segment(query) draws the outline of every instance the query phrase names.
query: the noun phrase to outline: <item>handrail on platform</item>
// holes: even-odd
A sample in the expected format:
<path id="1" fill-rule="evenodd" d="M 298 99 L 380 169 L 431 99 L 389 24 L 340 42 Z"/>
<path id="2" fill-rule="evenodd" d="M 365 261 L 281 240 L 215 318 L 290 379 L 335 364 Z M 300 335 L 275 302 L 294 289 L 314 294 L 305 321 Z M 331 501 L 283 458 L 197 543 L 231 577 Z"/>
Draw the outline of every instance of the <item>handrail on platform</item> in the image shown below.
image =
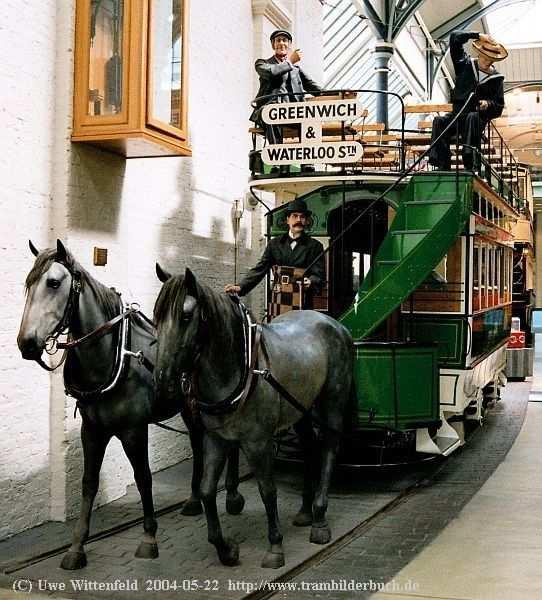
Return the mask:
<path id="1" fill-rule="evenodd" d="M 265 132 L 269 126 L 259 121 L 249 129 L 252 136 L 251 169 L 253 179 L 260 179 L 308 176 L 315 177 L 326 175 L 360 175 L 367 174 L 400 175 L 405 173 L 429 147 L 431 139 L 428 129 L 432 122 L 426 118 L 433 113 L 451 111 L 452 104 L 427 104 L 405 105 L 402 97 L 395 92 L 365 89 L 333 89 L 322 91 L 317 97 L 306 94 L 272 94 L 256 98 L 251 105 L 258 111 L 269 103 L 296 102 L 318 102 L 356 99 L 360 105 L 359 116 L 348 121 L 332 123 L 323 121 L 321 131 L 321 143 L 358 142 L 365 152 L 356 162 L 337 164 L 322 162 L 312 165 L 308 168 L 288 166 L 281 168 L 264 165 L 261 159 L 261 151 L 269 145 Z M 476 157 L 474 170 L 479 177 L 483 179 L 518 212 L 523 208 L 519 185 L 520 165 L 493 122 L 489 121 L 481 135 L 480 147 L 472 149 Z M 384 94 L 393 102 L 398 102 L 400 107 L 399 126 L 386 128 L 384 123 L 370 122 L 370 117 L 374 112 L 377 94 Z M 282 125 L 273 125 L 275 135 L 280 141 L 287 140 L 288 145 L 302 143 L 301 125 L 292 122 Z M 405 125 L 407 113 L 425 116 L 418 123 L 418 129 L 407 129 Z M 459 166 L 461 141 L 457 124 L 455 140 L 455 170 L 462 172 Z M 416 165 L 416 172 L 430 171 L 427 159 Z"/>

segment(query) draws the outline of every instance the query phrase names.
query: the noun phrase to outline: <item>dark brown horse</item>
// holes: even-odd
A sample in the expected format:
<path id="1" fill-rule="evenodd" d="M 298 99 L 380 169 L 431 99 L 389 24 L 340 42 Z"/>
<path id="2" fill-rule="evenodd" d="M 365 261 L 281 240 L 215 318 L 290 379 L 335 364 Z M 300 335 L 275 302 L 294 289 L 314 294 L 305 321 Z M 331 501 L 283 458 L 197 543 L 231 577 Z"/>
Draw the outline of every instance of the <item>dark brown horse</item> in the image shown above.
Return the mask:
<path id="1" fill-rule="evenodd" d="M 158 550 L 155 534 L 157 529 L 152 496 L 152 479 L 148 457 L 148 423 L 155 423 L 181 413 L 189 430 L 194 456 L 191 497 L 183 507 L 183 514 L 200 514 L 202 510 L 199 492 L 202 473 L 202 424 L 181 400 L 180 394 L 166 402 L 159 402 L 155 396 L 151 371 L 155 356 L 155 329 L 139 311 L 125 311 L 118 294 L 94 279 L 57 240 L 57 248 L 38 252 L 30 242 L 30 246 L 37 259 L 26 280 L 27 299 L 17 341 L 23 358 L 37 361 L 44 367 L 41 356 L 46 345 L 63 330 L 69 330 L 71 338 L 78 340 L 116 318 L 121 319 L 106 333 L 96 334 L 68 350 L 64 368 L 64 381 L 67 390 L 75 397 L 82 418 L 81 435 L 84 458 L 81 513 L 75 529 L 72 544 L 60 565 L 66 569 L 78 569 L 87 565 L 84 544 L 88 537 L 92 506 L 98 489 L 100 470 L 107 445 L 114 435 L 119 439 L 132 466 L 136 483 L 141 496 L 144 514 L 144 537 L 135 554 L 141 558 L 157 558 Z M 228 513 L 237 514 L 243 509 L 244 499 L 238 492 L 238 450 L 234 448 L 230 458 L 226 484 Z M 139 360 L 128 352 L 141 352 Z"/>
<path id="2" fill-rule="evenodd" d="M 223 537 L 216 507 L 217 483 L 231 445 L 240 444 L 258 481 L 260 493 L 267 513 L 269 546 L 262 563 L 263 567 L 278 568 L 285 564 L 277 508 L 277 494 L 273 476 L 273 435 L 297 422 L 296 429 L 305 447 L 306 460 L 302 506 L 294 521 L 295 525 L 312 525 L 310 539 L 312 543 L 325 544 L 332 538 L 326 519 L 330 478 L 342 431 L 345 411 L 349 403 L 353 378 L 353 343 L 349 332 L 336 320 L 315 311 L 288 312 L 262 327 L 261 344 L 257 357 L 258 369 L 268 368 L 277 380 L 302 407 L 302 412 L 289 402 L 266 380 L 256 377 L 254 388 L 248 396 L 238 393 L 246 376 L 246 365 L 252 347 L 245 334 L 249 325 L 238 302 L 199 283 L 188 268 L 184 276 L 171 277 L 157 265 L 158 276 L 164 283 L 155 306 L 154 315 L 157 328 L 157 351 L 155 377 L 158 402 L 170 402 L 178 395 L 180 382 L 193 389 L 205 426 L 204 449 L 204 470 L 201 492 L 207 519 L 209 541 L 215 545 L 222 564 L 233 565 L 238 562 L 239 549 L 236 543 Z M 323 438 L 320 471 L 310 462 L 317 457 L 310 413 L 311 406 L 318 412 Z"/>

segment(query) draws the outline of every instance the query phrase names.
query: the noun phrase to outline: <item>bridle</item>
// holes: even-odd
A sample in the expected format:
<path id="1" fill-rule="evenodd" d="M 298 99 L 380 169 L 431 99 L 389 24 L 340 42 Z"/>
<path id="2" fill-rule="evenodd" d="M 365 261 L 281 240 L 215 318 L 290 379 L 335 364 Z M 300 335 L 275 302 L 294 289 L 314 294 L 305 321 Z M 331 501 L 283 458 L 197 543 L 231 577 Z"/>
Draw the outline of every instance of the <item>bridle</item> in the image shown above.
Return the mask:
<path id="1" fill-rule="evenodd" d="M 42 368 L 50 372 L 54 371 L 62 365 L 66 359 L 68 348 L 58 342 L 58 338 L 64 334 L 69 334 L 69 330 L 74 314 L 78 311 L 80 294 L 82 290 L 82 276 L 80 270 L 72 269 L 66 262 L 60 261 L 56 261 L 67 269 L 71 277 L 70 291 L 63 315 L 61 319 L 52 332 L 45 340 L 45 351 L 50 355 L 54 355 L 60 349 L 65 349 L 62 359 L 56 366 L 52 367 L 48 366 L 40 356 L 36 361 Z"/>
<path id="2" fill-rule="evenodd" d="M 69 351 L 88 342 L 102 337 L 111 332 L 119 325 L 120 329 L 115 356 L 115 367 L 110 378 L 93 390 L 82 390 L 67 381 L 66 371 L 64 371 L 65 392 L 80 401 L 87 400 L 110 391 L 116 386 L 120 379 L 127 359 L 136 358 L 140 364 L 152 373 L 154 366 L 144 355 L 142 351 L 134 352 L 128 348 L 129 338 L 130 317 L 136 313 L 150 325 L 154 327 L 153 323 L 141 312 L 138 304 L 133 303 L 125 307 L 118 292 L 116 292 L 119 303 L 119 314 L 90 332 L 77 339 L 70 339 L 70 328 L 74 315 L 79 311 L 79 300 L 82 289 L 82 277 L 81 272 L 62 261 L 57 261 L 67 269 L 72 278 L 69 295 L 63 316 L 53 331 L 46 339 L 46 350 L 50 355 L 54 354 L 59 350 L 65 350 L 62 359 L 55 367 L 50 367 L 44 363 L 41 357 L 35 361 L 48 371 L 56 371 L 65 361 Z M 66 333 L 68 337 L 67 342 L 58 342 L 58 337 Z"/>

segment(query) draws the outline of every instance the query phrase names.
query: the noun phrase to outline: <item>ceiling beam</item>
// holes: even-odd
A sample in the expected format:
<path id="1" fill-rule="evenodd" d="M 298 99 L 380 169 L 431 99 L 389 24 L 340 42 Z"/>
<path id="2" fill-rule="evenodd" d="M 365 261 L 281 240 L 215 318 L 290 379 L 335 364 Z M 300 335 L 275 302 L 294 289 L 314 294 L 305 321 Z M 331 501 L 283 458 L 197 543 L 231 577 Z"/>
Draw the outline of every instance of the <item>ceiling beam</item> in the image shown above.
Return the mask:
<path id="1" fill-rule="evenodd" d="M 392 30 L 392 37 L 391 41 L 395 40 L 408 21 L 426 0 L 411 0 L 407 2 L 405 1 L 399 4 L 394 13 L 394 18 Z"/>
<path id="2" fill-rule="evenodd" d="M 526 0 L 495 0 L 490 4 L 483 6 L 476 2 L 452 18 L 430 32 L 434 40 L 447 38 L 452 31 L 464 29 L 471 24 L 497 9 L 506 6 L 518 3 L 522 3 Z"/>

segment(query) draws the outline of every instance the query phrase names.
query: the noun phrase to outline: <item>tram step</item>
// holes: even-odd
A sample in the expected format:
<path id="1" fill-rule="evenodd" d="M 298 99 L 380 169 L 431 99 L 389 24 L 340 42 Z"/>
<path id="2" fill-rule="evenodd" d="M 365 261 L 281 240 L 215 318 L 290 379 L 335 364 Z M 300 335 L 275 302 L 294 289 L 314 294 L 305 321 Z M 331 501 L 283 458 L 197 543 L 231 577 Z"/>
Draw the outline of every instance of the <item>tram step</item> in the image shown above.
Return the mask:
<path id="1" fill-rule="evenodd" d="M 425 199 L 421 200 L 413 200 L 403 201 L 403 204 L 407 206 L 410 205 L 428 205 L 445 204 L 449 205 L 453 203 L 453 200 L 445 199 Z"/>
<path id="2" fill-rule="evenodd" d="M 402 235 L 417 235 L 430 233 L 431 229 L 407 229 L 405 230 L 394 230 L 390 231 L 391 234 L 395 236 Z"/>

